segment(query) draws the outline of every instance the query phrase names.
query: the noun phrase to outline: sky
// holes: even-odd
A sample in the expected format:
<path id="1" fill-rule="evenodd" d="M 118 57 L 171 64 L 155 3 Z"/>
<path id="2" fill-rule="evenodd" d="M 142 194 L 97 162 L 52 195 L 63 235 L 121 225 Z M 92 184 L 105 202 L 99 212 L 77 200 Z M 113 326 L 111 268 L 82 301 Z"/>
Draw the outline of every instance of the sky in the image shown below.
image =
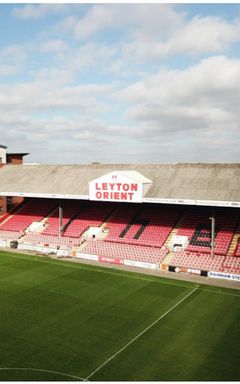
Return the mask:
<path id="1" fill-rule="evenodd" d="M 31 152 L 25 161 L 54 164 L 99 162 L 107 163 L 229 162 L 239 162 L 240 140 L 240 4 L 220 4 L 118 3 L 100 3 L 8 4 L 0 3 L 0 144 L 8 146 L 8 152 Z"/>

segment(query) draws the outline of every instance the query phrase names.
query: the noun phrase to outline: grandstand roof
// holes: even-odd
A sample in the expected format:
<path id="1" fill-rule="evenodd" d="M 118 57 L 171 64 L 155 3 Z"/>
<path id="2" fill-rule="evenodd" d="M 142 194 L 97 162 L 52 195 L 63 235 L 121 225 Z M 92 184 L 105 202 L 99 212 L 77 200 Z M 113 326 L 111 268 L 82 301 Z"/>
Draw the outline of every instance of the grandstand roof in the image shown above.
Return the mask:
<path id="1" fill-rule="evenodd" d="M 140 173 L 147 178 L 153 181 L 145 195 L 143 201 L 145 202 L 166 203 L 223 206 L 231 206 L 240 207 L 240 163 L 175 163 L 173 164 L 97 164 L 75 165 L 6 165 L 0 169 L 0 195 L 9 196 L 22 196 L 88 199 L 89 193 L 89 182 L 97 178 L 114 171 L 135 171 Z"/>

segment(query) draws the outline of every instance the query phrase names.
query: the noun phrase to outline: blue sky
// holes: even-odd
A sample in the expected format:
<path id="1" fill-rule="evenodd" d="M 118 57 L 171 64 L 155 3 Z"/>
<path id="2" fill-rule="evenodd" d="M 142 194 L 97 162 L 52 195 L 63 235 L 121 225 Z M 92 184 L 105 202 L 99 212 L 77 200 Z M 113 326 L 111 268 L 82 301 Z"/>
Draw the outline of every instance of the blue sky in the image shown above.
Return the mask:
<path id="1" fill-rule="evenodd" d="M 27 161 L 46 163 L 85 163 L 97 161 L 111 163 L 212 162 L 239 162 L 240 128 L 240 4 L 210 4 L 126 3 L 86 4 L 82 3 L 28 4 L 0 4 L 0 131 L 1 135 L 0 144 L 7 145 L 9 151 L 22 151 L 31 153 Z"/>

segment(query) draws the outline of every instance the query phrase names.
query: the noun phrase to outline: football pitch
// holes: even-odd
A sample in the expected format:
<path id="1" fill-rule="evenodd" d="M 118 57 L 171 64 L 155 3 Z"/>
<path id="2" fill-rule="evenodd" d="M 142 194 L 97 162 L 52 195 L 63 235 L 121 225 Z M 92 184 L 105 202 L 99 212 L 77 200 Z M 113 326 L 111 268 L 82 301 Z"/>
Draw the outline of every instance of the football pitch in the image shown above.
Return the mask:
<path id="1" fill-rule="evenodd" d="M 83 264 L 0 251 L 0 381 L 83 381 L 240 381 L 240 291 L 186 282 Z"/>

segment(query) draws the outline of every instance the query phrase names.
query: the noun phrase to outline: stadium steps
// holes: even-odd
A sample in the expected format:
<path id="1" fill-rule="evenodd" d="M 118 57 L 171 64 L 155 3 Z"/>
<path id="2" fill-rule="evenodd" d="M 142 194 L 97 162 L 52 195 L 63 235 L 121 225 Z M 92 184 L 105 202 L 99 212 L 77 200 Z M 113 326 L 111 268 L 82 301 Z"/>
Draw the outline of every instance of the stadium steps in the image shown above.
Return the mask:
<path id="1" fill-rule="evenodd" d="M 179 228 L 175 226 L 173 230 L 172 230 L 170 234 L 167 238 L 165 244 L 164 242 L 164 247 L 169 248 L 169 244 L 171 240 L 173 237 L 174 236 L 177 234 Z"/>
<path id="2" fill-rule="evenodd" d="M 167 238 L 164 244 L 164 247 L 168 248 L 169 246 L 170 241 L 172 240 L 173 236 L 177 236 L 175 235 L 177 234 L 180 227 L 181 221 L 181 216 L 180 218 L 173 229 L 170 233 L 170 234 Z"/>
<path id="3" fill-rule="evenodd" d="M 175 253 L 173 252 L 169 252 L 164 259 L 162 263 L 162 264 L 166 264 L 169 265 L 171 260 Z"/>
<path id="4" fill-rule="evenodd" d="M 227 256 L 232 256 L 234 255 L 238 244 L 238 240 L 240 237 L 240 222 L 239 222 L 236 229 L 235 233 L 233 237 L 227 253 Z"/>
<path id="5" fill-rule="evenodd" d="M 78 246 L 76 250 L 79 252 L 80 252 L 84 253 L 84 249 L 87 247 L 88 243 L 88 241 L 85 242 L 79 246 Z"/>
<path id="6" fill-rule="evenodd" d="M 49 214 L 43 218 L 43 219 L 38 222 L 40 222 L 44 224 L 44 227 L 39 229 L 40 230 L 37 230 L 33 233 L 42 234 L 47 227 L 48 225 L 48 218 L 52 216 L 53 214 L 58 208 L 53 208 L 53 210 L 49 212 Z M 22 234 L 21 238 L 24 239 L 24 237 L 28 235 L 29 233 L 26 232 L 29 226 L 25 229 L 23 236 Z"/>
<path id="7" fill-rule="evenodd" d="M 102 232 L 98 235 L 97 239 L 98 237 L 98 240 L 103 240 L 107 237 L 109 232 L 106 228 L 107 227 L 107 223 L 103 223 L 101 226 Z"/>
<path id="8" fill-rule="evenodd" d="M 181 212 L 180 216 L 174 227 L 167 238 L 164 244 L 165 247 L 168 248 L 169 248 L 169 244 L 171 240 L 173 237 L 173 236 L 177 235 L 179 229 L 181 225 L 182 220 L 184 211 L 182 212 Z"/>
<path id="9" fill-rule="evenodd" d="M 44 229 L 43 228 L 43 233 L 45 229 L 49 226 L 48 219 L 49 218 L 59 209 L 57 205 L 54 209 L 53 207 L 53 210 L 49 212 L 49 214 L 43 218 L 42 222 L 46 225 Z"/>

